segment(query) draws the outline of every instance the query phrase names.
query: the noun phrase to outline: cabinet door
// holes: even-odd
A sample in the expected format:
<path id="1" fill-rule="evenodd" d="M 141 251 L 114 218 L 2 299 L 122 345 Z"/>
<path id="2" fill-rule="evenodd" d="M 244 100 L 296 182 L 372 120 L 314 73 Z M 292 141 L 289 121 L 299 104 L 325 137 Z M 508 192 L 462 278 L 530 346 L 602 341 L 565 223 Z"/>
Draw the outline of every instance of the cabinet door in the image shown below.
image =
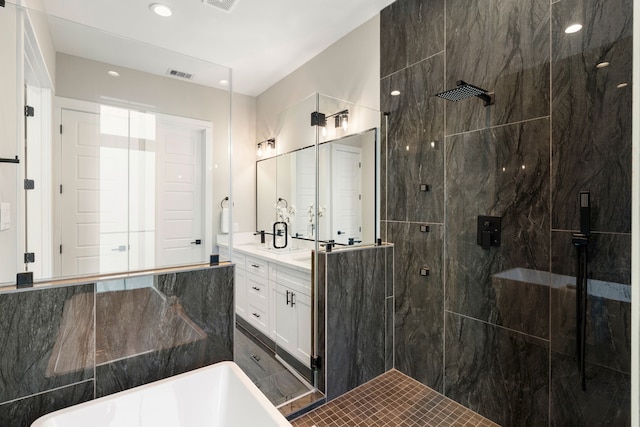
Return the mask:
<path id="1" fill-rule="evenodd" d="M 276 318 L 276 345 L 284 349 L 290 354 L 294 354 L 296 336 L 297 332 L 296 316 L 294 308 L 290 304 L 292 291 L 290 289 L 277 283 L 276 285 L 276 308 L 275 312 Z"/>
<path id="2" fill-rule="evenodd" d="M 295 343 L 293 355 L 306 365 L 310 363 L 311 345 L 312 310 L 311 303 L 311 297 L 296 291 L 293 298 L 296 319 L 295 322 L 297 326 Z"/>
<path id="3" fill-rule="evenodd" d="M 245 270 L 239 269 L 236 265 L 235 272 L 235 296 L 236 314 L 239 315 L 246 320 L 247 318 L 246 312 L 247 310 L 247 302 L 246 279 L 246 274 Z"/>

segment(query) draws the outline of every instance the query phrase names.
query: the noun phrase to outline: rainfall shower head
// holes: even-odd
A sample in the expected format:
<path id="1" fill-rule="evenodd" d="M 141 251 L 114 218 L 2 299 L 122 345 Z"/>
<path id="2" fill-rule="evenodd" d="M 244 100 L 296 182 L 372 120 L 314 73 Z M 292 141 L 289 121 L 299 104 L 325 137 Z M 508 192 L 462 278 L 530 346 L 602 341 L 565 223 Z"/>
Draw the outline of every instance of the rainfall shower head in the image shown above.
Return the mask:
<path id="1" fill-rule="evenodd" d="M 492 93 L 473 85 L 460 80 L 456 82 L 458 87 L 440 93 L 435 96 L 452 101 L 457 101 L 475 96 L 483 100 L 485 106 L 492 105 L 494 102 L 494 97 Z"/>

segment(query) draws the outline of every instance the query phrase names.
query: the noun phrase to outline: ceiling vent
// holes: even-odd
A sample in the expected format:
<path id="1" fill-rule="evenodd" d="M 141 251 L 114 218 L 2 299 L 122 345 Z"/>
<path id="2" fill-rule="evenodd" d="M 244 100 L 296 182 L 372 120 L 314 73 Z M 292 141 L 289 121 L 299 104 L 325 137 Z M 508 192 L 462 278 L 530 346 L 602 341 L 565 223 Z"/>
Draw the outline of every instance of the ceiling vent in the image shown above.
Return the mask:
<path id="1" fill-rule="evenodd" d="M 202 0 L 202 2 L 216 8 L 218 8 L 230 13 L 234 7 L 238 0 Z"/>
<path id="2" fill-rule="evenodd" d="M 168 69 L 167 71 L 167 75 L 175 77 L 177 77 L 190 80 L 193 78 L 193 74 L 188 73 L 179 71 L 172 69 Z"/>

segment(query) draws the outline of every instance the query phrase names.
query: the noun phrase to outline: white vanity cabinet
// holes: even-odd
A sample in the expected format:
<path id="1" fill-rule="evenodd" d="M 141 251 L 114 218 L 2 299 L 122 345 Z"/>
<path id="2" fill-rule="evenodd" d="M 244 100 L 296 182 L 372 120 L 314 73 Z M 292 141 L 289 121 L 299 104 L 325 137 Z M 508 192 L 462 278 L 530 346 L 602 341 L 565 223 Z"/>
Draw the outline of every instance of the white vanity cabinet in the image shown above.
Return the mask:
<path id="1" fill-rule="evenodd" d="M 275 335 L 276 344 L 305 364 L 309 364 L 311 349 L 311 328 L 312 304 L 310 275 L 284 266 L 280 264 L 270 266 L 270 284 L 272 288 L 270 293 L 275 301 L 272 320 L 271 330 Z"/>
<path id="2" fill-rule="evenodd" d="M 312 312 L 310 254 L 308 263 L 297 258 L 293 261 L 287 261 L 287 255 L 262 255 L 263 250 L 255 248 L 250 245 L 240 245 L 234 251 L 236 290 L 236 314 L 260 332 L 275 342 L 277 346 L 296 358 L 306 366 L 310 364 Z M 221 246 L 219 255 L 228 257 L 228 249 Z"/>
<path id="3" fill-rule="evenodd" d="M 247 311 L 243 318 L 265 335 L 269 335 L 269 310 L 268 303 L 269 281 L 268 273 L 269 263 L 265 260 L 250 255 L 246 255 L 246 260 L 245 264 L 246 272 Z"/>

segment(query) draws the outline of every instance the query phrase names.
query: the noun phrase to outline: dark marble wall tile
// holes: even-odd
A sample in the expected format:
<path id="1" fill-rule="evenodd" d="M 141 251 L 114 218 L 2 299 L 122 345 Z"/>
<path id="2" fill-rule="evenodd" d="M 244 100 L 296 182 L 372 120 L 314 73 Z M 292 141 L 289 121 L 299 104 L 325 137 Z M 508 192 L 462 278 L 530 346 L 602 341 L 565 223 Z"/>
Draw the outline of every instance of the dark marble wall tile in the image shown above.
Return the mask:
<path id="1" fill-rule="evenodd" d="M 93 377 L 93 315 L 84 316 L 93 312 L 93 300 L 94 284 L 54 287 L 44 289 L 36 289 L 0 294 L 0 385 L 0 402 L 4 402 L 82 381 Z M 87 317 L 82 333 L 74 339 L 69 339 L 68 335 L 75 325 L 72 320 Z M 67 366 L 77 366 L 77 369 L 66 369 L 58 363 Z"/>
<path id="2" fill-rule="evenodd" d="M 622 234 L 592 234 L 588 250 L 588 289 L 586 341 L 585 357 L 587 361 L 616 370 L 629 373 L 631 368 L 631 296 L 630 275 L 631 265 L 630 258 L 631 236 Z M 570 232 L 552 232 L 552 249 L 553 255 L 552 270 L 555 274 L 552 277 L 553 286 L 551 296 L 551 347 L 555 351 L 574 356 L 576 343 L 576 276 L 577 251 L 572 245 Z"/>
<path id="3" fill-rule="evenodd" d="M 539 272 L 548 272 L 550 255 L 549 150 L 549 119 L 540 119 L 532 121 L 454 136 L 447 138 L 447 186 L 446 287 L 447 309 L 462 314 L 543 338 L 548 338 L 548 317 L 549 297 L 548 276 Z M 485 250 L 477 244 L 477 219 L 479 215 L 498 216 L 502 218 L 501 246 Z"/>
<path id="4" fill-rule="evenodd" d="M 553 125 L 553 229 L 579 229 L 578 191 L 585 190 L 591 191 L 592 230 L 627 233 L 631 232 L 631 146 L 632 0 L 565 0 L 553 4 L 553 41 L 553 93 L 552 97 Z M 565 34 L 564 29 L 573 22 L 582 22 L 583 30 L 573 34 Z M 604 69 L 595 67 L 604 60 L 612 64 Z M 618 88 L 618 84 L 627 82 L 628 87 Z"/>
<path id="5" fill-rule="evenodd" d="M 331 400 L 385 372 L 385 288 L 384 259 L 386 247 L 373 247 L 351 250 L 335 251 L 327 255 L 326 298 L 326 366 L 327 374 L 326 392 L 327 400 Z"/>
<path id="6" fill-rule="evenodd" d="M 391 76 L 381 81 L 381 109 L 389 113 L 387 130 L 388 136 L 386 155 L 386 219 L 400 221 L 427 222 L 436 222 L 440 223 L 444 221 L 444 152 L 443 145 L 444 105 L 434 95 L 443 89 L 444 55 L 439 54 Z M 401 96 L 390 96 L 391 90 L 400 90 Z M 421 191 L 421 184 L 429 185 L 429 191 Z"/>
<path id="7" fill-rule="evenodd" d="M 316 353 L 320 356 L 323 361 L 327 361 L 326 346 L 326 317 L 327 313 L 326 308 L 326 300 L 327 282 L 326 278 L 327 254 L 324 252 L 319 252 L 317 258 L 317 304 L 318 314 L 317 312 L 318 323 L 316 328 L 318 335 L 318 348 Z M 318 380 L 317 389 L 326 394 L 326 378 L 327 372 L 326 367 L 326 363 L 321 363 L 317 376 Z"/>
<path id="8" fill-rule="evenodd" d="M 454 102 L 439 100 L 442 104 L 447 102 L 447 135 L 540 117 L 549 116 L 549 95 L 550 89 L 549 66 L 549 0 L 448 0 L 446 22 L 446 54 L 447 60 L 446 89 L 455 88 L 457 80 L 462 80 L 495 93 L 495 104 L 486 108 L 481 101 L 475 98 Z"/>
<path id="9" fill-rule="evenodd" d="M 548 425 L 549 413 L 549 349 L 546 341 L 517 333 L 479 321 L 447 312 L 446 325 L 445 373 L 446 371 L 445 395 L 503 426 L 541 426 Z"/>
<path id="10" fill-rule="evenodd" d="M 215 268 L 161 275 L 154 277 L 155 287 L 134 295 L 128 295 L 132 302 L 117 304 L 118 299 L 110 295 L 98 295 L 98 299 L 107 298 L 111 304 L 105 303 L 104 317 L 98 317 L 97 321 L 99 330 L 96 335 L 105 337 L 106 352 L 124 355 L 124 358 L 105 357 L 102 363 L 96 367 L 96 395 L 102 396 L 144 384 L 224 360 L 233 360 L 234 313 L 233 266 L 221 266 Z M 119 323 L 114 316 L 120 317 L 127 326 L 144 332 L 129 333 L 123 328 L 120 341 L 110 328 Z M 159 303 L 156 293 L 160 295 L 166 304 Z"/>
<path id="11" fill-rule="evenodd" d="M 429 224 L 429 232 L 421 232 L 421 224 L 409 223 L 389 223 L 389 240 L 394 243 L 395 266 L 394 270 L 395 328 L 394 332 L 395 350 L 395 368 L 409 375 L 436 390 L 442 391 L 443 383 L 443 368 L 442 363 L 444 316 L 443 318 L 444 302 L 443 267 L 442 266 L 444 227 L 438 224 Z M 424 267 L 429 269 L 429 276 L 421 276 L 420 271 Z"/>
<path id="12" fill-rule="evenodd" d="M 395 368 L 394 361 L 394 323 L 395 303 L 393 297 L 387 297 L 385 300 L 385 371 Z"/>
<path id="13" fill-rule="evenodd" d="M 406 1 L 396 1 L 381 11 L 380 40 L 380 72 L 381 76 L 386 76 L 442 51 L 444 47 L 444 0 L 431 0 L 427 2 L 423 0 L 408 0 Z"/>
<path id="14" fill-rule="evenodd" d="M 0 425 L 4 427 L 28 427 L 38 418 L 49 413 L 77 404 L 92 400 L 94 396 L 94 382 L 91 380 L 68 386 L 28 397 L 7 403 L 0 404 Z"/>
<path id="15" fill-rule="evenodd" d="M 394 294 L 394 284 L 393 280 L 394 276 L 394 246 L 389 246 L 385 248 L 384 254 L 385 266 L 385 289 L 386 287 L 385 296 L 388 297 L 392 297 Z"/>
<path id="16" fill-rule="evenodd" d="M 586 364 L 586 391 L 582 390 L 580 377 L 575 358 L 552 352 L 551 357 L 551 416 L 550 425 L 554 427 L 577 426 L 631 426 L 631 402 L 630 397 L 631 379 L 629 375 L 595 365 Z"/>

